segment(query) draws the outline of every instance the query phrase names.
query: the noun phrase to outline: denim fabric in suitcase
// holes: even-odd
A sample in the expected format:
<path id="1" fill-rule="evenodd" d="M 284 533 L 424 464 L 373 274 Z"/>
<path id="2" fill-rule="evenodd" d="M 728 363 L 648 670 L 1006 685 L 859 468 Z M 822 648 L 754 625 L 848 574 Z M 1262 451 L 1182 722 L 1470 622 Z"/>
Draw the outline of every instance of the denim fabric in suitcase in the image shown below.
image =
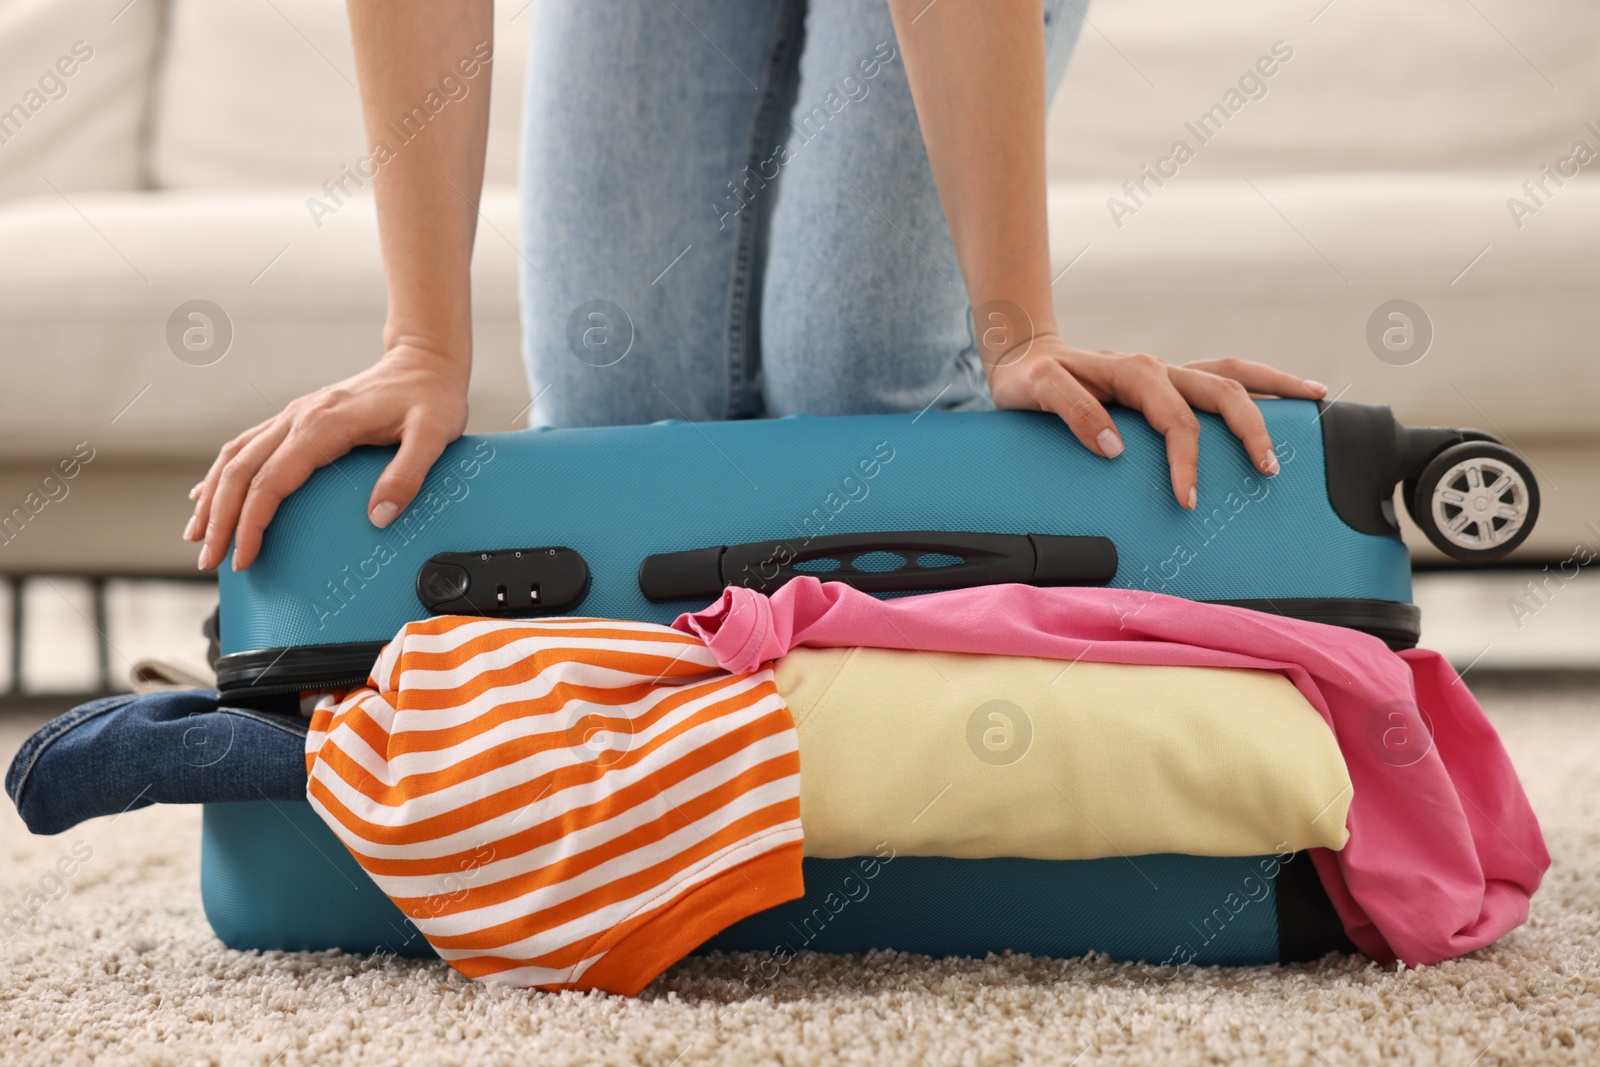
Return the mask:
<path id="1" fill-rule="evenodd" d="M 1198 509 L 1189 513 L 1172 499 L 1163 440 L 1134 412 L 1114 410 L 1127 447 L 1116 461 L 1090 455 L 1054 416 L 998 412 L 785 419 L 526 432 L 462 438 L 444 453 L 414 505 L 383 532 L 366 522 L 365 503 L 390 450 L 361 449 L 321 470 L 282 506 L 248 572 L 221 571 L 219 687 L 230 701 L 268 704 L 301 690 L 362 682 L 379 648 L 407 621 L 436 614 L 585 614 L 667 622 L 737 582 L 769 591 L 796 573 L 843 581 L 880 595 L 1003 582 L 1106 585 L 1234 604 L 1362 629 L 1398 648 L 1415 644 L 1421 628 L 1393 506 L 1394 487 L 1435 545 L 1460 560 L 1498 559 L 1528 536 L 1538 509 L 1537 485 L 1523 460 L 1477 431 L 1402 428 L 1384 406 L 1262 401 L 1282 470 L 1270 479 L 1256 472 L 1220 419 L 1202 414 Z M 1138 894 L 1123 860 L 1047 861 L 902 857 L 882 891 L 810 938 L 804 932 L 840 861 L 806 860 L 807 898 L 745 920 L 713 940 L 713 947 L 774 949 L 779 943 L 833 951 L 891 948 L 940 954 L 1009 950 L 1071 955 L 1090 950 L 1158 962 L 1173 956 L 1176 935 L 1252 871 L 1310 869 L 1268 857 L 1157 857 L 1169 893 Z M 420 951 L 427 949 L 305 805 L 216 805 L 206 812 L 202 879 L 208 916 L 224 941 L 236 947 Z M 1248 921 L 1194 949 L 1195 962 L 1248 963 L 1315 955 L 1343 940 L 1314 877 L 1278 878 Z"/>

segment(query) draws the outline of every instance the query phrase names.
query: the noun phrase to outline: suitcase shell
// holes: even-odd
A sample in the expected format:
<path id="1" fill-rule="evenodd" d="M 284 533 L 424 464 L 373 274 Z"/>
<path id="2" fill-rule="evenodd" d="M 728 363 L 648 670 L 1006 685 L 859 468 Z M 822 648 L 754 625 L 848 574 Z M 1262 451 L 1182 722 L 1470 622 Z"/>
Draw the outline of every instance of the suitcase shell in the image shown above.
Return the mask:
<path id="1" fill-rule="evenodd" d="M 901 856 L 888 861 L 804 859 L 806 897 L 752 916 L 722 932 L 700 949 L 763 953 L 752 983 L 796 951 L 855 952 L 879 947 L 932 956 L 981 956 L 1000 949 L 1064 959 L 1100 951 L 1120 960 L 1143 960 L 1158 964 L 1241 965 L 1311 960 L 1333 951 L 1353 952 L 1306 855 L 1207 857 L 1161 855 L 1079 861 L 1051 861 L 1005 858 L 978 860 Z M 253 802 L 206 805 L 202 833 L 201 901 L 215 933 L 230 948 L 248 950 L 345 951 L 431 958 L 435 954 L 417 929 L 371 881 L 308 803 Z"/>
<path id="2" fill-rule="evenodd" d="M 1276 400 L 1260 403 L 1281 463 L 1277 477 L 1260 475 L 1220 419 L 1202 414 L 1198 509 L 1181 509 L 1171 493 L 1163 441 L 1135 412 L 1113 409 L 1127 448 L 1115 461 L 1090 455 L 1053 415 L 1005 412 L 862 416 L 543 430 L 462 438 L 444 452 L 414 505 L 383 532 L 365 519 L 369 490 L 393 450 L 361 448 L 323 469 L 282 505 L 250 570 L 221 572 L 219 687 L 230 701 L 267 703 L 303 689 L 361 682 L 381 645 L 432 604 L 495 612 L 500 594 L 510 615 L 539 610 L 664 622 L 706 605 L 725 579 L 768 588 L 795 572 L 849 580 L 881 595 L 1001 580 L 1092 581 L 1355 626 L 1406 648 L 1421 631 L 1392 502 L 1395 484 L 1414 481 L 1433 458 L 1485 435 L 1449 429 L 1405 430 L 1383 407 Z M 1261 858 L 1141 857 L 1163 869 L 1161 897 L 1141 902 L 1124 861 L 965 860 L 905 857 L 884 889 L 809 947 L 840 951 L 893 948 L 937 954 L 1013 950 L 1072 955 L 1093 949 L 1156 963 L 1170 956 L 1173 925 L 1199 922 Z M 396 912 L 303 803 L 207 808 L 202 881 L 212 926 L 233 947 L 384 950 Z M 1304 878 L 1251 915 L 1253 933 L 1199 951 L 1196 962 L 1266 963 L 1346 945 L 1319 884 Z M 822 905 L 835 871 L 807 859 L 807 898 L 748 919 L 712 941 L 719 948 L 764 948 Z M 1285 942 L 1283 914 L 1297 915 Z M 1005 902 L 978 915 L 982 900 Z"/>
<path id="3" fill-rule="evenodd" d="M 220 641 L 224 655 L 388 641 L 406 622 L 427 614 L 416 589 L 419 570 L 433 554 L 566 547 L 583 557 L 590 578 L 586 594 L 563 612 L 665 622 L 710 600 L 704 595 L 654 603 L 640 590 L 639 571 L 646 557 L 718 546 L 899 531 L 1109 537 L 1118 556 L 1112 586 L 1157 591 L 1198 600 L 1273 603 L 1338 600 L 1374 605 L 1415 640 L 1408 556 L 1398 537 L 1357 530 L 1335 510 L 1318 404 L 1269 400 L 1260 405 L 1279 451 L 1281 473 L 1269 479 L 1255 470 L 1219 419 L 1203 415 L 1198 509 L 1188 512 L 1172 498 L 1162 439 L 1135 413 L 1118 411 L 1126 452 L 1111 462 L 1087 453 L 1054 416 L 1009 412 L 789 418 L 717 423 L 669 422 L 603 429 L 550 429 L 461 438 L 444 453 L 412 507 L 385 531 L 366 521 L 367 497 L 391 450 L 362 448 L 319 471 L 281 506 L 255 563 L 245 573 L 221 569 Z M 227 673 L 243 661 L 223 659 L 224 687 L 240 687 L 246 678 Z M 254 687 L 285 684 L 280 674 L 253 677 Z"/>

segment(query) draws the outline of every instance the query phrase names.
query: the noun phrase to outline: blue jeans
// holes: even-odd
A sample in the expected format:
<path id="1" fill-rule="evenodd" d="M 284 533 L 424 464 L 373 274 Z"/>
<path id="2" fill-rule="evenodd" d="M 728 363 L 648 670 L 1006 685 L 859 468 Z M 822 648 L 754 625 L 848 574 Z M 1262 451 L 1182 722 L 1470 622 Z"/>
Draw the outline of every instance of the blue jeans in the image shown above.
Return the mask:
<path id="1" fill-rule="evenodd" d="M 4 787 L 31 833 L 57 834 L 87 819 L 162 803 L 203 803 L 254 800 L 304 800 L 306 788 L 305 745 L 307 721 L 296 716 L 220 706 L 217 693 L 203 689 L 142 695 L 122 695 L 91 701 L 45 724 L 22 744 L 7 773 Z"/>
<path id="2" fill-rule="evenodd" d="M 961 274 L 927 156 L 885 0 L 551 0 L 531 7 L 533 39 L 523 147 L 522 318 L 535 425 L 616 425 L 676 418 L 696 420 L 991 407 Z M 1085 0 L 1041 0 L 1047 40 L 1047 90 L 1053 95 L 1081 26 Z"/>

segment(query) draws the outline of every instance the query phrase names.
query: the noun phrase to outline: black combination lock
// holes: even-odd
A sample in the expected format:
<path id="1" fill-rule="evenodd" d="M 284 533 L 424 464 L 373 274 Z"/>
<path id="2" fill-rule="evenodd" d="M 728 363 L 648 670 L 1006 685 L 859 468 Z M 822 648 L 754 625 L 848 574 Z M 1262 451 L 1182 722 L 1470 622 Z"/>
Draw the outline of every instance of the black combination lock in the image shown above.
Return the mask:
<path id="1" fill-rule="evenodd" d="M 433 614 L 504 616 L 559 613 L 577 606 L 586 594 L 591 574 L 582 556 L 566 546 L 493 551 L 440 553 L 430 558 L 418 571 L 416 589 L 419 600 Z"/>

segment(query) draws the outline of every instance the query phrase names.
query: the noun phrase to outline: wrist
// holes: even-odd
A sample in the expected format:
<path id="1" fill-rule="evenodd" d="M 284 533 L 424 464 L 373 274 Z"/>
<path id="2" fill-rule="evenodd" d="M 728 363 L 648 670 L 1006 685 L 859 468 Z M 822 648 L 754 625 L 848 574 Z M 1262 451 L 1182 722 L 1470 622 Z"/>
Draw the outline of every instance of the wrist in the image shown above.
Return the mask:
<path id="1" fill-rule="evenodd" d="M 441 366 L 464 368 L 470 367 L 472 352 L 472 340 L 470 331 L 422 330 L 411 328 L 386 327 L 383 334 L 383 354 L 381 358 L 385 360 L 402 359 L 412 362 L 426 362 Z"/>
<path id="2" fill-rule="evenodd" d="M 1052 308 L 1034 301 L 1032 306 L 997 297 L 973 302 L 972 314 L 975 339 L 986 375 L 998 367 L 1007 366 L 1023 358 L 1034 345 L 1042 340 L 1059 342 L 1060 338 Z"/>
<path id="3" fill-rule="evenodd" d="M 431 355 L 440 360 L 465 366 L 470 365 L 473 343 L 470 283 L 455 284 L 451 272 L 445 272 L 435 280 L 437 288 L 430 296 L 422 297 L 402 286 L 391 283 L 389 287 L 389 312 L 384 323 L 382 338 L 385 353 L 405 349 Z"/>
<path id="4" fill-rule="evenodd" d="M 423 335 L 411 334 L 386 335 L 384 351 L 377 364 L 393 372 L 418 373 L 458 384 L 464 393 L 471 374 L 471 353 L 470 342 L 446 342 Z"/>

